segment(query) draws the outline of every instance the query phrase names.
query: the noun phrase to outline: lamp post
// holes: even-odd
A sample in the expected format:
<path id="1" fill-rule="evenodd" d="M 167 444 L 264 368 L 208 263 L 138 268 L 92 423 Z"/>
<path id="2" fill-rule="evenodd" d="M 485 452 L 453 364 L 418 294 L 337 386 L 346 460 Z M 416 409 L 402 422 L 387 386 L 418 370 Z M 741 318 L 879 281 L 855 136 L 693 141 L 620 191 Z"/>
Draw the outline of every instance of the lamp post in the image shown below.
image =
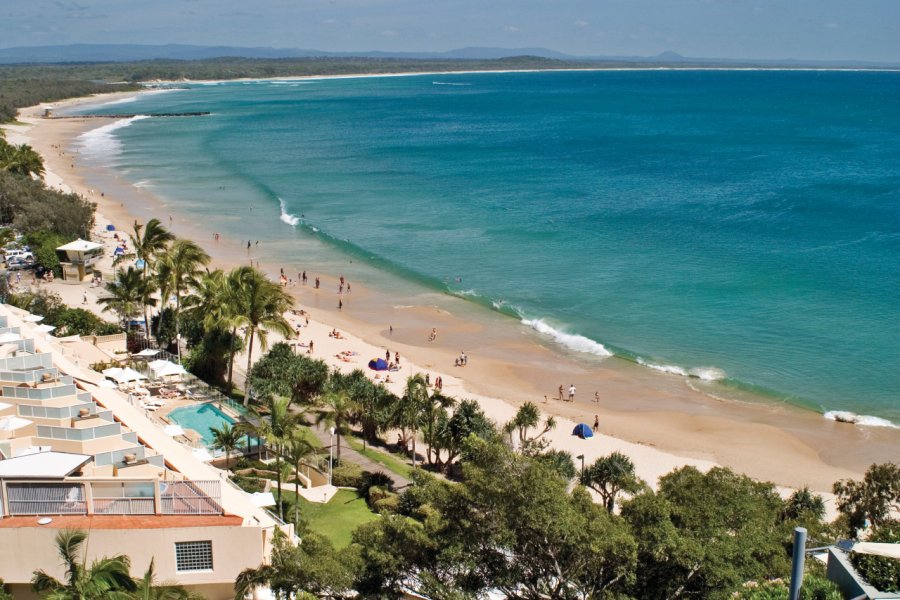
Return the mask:
<path id="1" fill-rule="evenodd" d="M 333 463 L 333 459 L 334 437 L 336 429 L 333 426 L 330 430 L 331 438 L 331 442 L 329 448 L 329 479 L 328 481 L 329 485 L 332 485 Z"/>
<path id="2" fill-rule="evenodd" d="M 580 459 L 581 463 L 581 481 L 583 484 L 584 478 L 584 463 L 585 457 L 583 454 L 581 455 L 576 456 L 577 459 Z"/>

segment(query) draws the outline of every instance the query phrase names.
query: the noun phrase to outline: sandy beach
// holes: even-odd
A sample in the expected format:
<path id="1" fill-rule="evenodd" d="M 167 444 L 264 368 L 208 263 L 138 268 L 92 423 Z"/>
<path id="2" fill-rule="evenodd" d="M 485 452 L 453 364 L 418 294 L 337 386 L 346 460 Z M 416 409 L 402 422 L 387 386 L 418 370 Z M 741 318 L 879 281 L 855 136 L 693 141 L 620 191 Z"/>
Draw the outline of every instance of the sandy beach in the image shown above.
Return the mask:
<path id="1" fill-rule="evenodd" d="M 443 378 L 445 394 L 478 400 L 491 418 L 503 424 L 525 400 L 537 403 L 546 413 L 559 416 L 559 424 L 550 436 L 553 447 L 584 455 L 587 463 L 617 449 L 633 458 L 639 475 L 651 484 L 662 474 L 687 463 L 704 469 L 718 464 L 786 488 L 807 485 L 820 492 L 828 492 L 836 479 L 860 476 L 870 463 L 894 460 L 900 455 L 900 430 L 882 427 L 862 427 L 831 421 L 812 411 L 754 398 L 722 400 L 699 380 L 663 374 L 618 359 L 578 360 L 542 342 L 534 331 L 507 322 L 458 298 L 421 296 L 424 301 L 410 306 L 381 291 L 352 281 L 354 291 L 341 297 L 343 308 L 338 310 L 338 273 L 314 273 L 322 279 L 321 289 L 299 285 L 288 288 L 298 300 L 297 307 L 311 314 L 310 324 L 300 328 L 299 342 L 315 341 L 315 356 L 342 370 L 363 369 L 370 358 L 384 356 L 385 351 L 400 352 L 402 371 L 391 374 L 394 391 L 399 392 L 407 376 L 418 371 Z M 45 157 L 48 185 L 70 189 L 98 204 L 97 236 L 108 221 L 127 231 L 135 219 L 145 221 L 154 215 L 179 235 L 197 240 L 213 257 L 215 266 L 227 268 L 248 261 L 248 252 L 233 240 L 213 243 L 213 232 L 179 214 L 174 201 L 167 205 L 108 170 L 89 169 L 80 163 L 71 142 L 83 131 L 110 123 L 107 119 L 43 119 L 41 106 L 20 111 L 20 125 L 6 126 L 9 142 L 30 144 Z M 275 280 L 284 261 L 263 251 L 250 256 Z M 593 423 L 595 414 L 600 419 L 599 435 L 585 441 L 569 435 L 577 422 Z M 556 400 L 559 385 L 578 387 L 574 403 Z M 463 349 L 470 358 L 466 367 L 454 367 L 454 360 Z M 56 108 L 99 101 L 91 98 L 56 103 Z M 106 102 L 130 96 L 133 92 L 103 97 Z M 355 353 L 347 362 L 335 356 L 344 351 Z M 434 343 L 427 338 L 433 326 L 439 333 Z M 334 327 L 342 333 L 343 339 L 328 337 Z M 246 357 L 238 357 L 236 366 L 246 364 Z M 592 401 L 597 391 L 601 402 Z"/>

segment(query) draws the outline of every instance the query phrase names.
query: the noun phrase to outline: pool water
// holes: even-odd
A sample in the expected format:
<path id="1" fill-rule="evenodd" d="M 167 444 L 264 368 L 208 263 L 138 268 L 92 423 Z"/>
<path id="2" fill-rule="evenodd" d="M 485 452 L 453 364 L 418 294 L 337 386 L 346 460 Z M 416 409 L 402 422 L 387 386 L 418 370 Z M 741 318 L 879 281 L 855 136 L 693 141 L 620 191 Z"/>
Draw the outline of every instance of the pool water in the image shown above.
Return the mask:
<path id="1" fill-rule="evenodd" d="M 199 433 L 203 438 L 205 445 L 209 446 L 213 444 L 213 428 L 222 428 L 224 424 L 233 425 L 235 421 L 212 403 L 205 403 L 196 405 L 181 407 L 170 412 L 167 418 L 186 429 L 189 428 Z"/>

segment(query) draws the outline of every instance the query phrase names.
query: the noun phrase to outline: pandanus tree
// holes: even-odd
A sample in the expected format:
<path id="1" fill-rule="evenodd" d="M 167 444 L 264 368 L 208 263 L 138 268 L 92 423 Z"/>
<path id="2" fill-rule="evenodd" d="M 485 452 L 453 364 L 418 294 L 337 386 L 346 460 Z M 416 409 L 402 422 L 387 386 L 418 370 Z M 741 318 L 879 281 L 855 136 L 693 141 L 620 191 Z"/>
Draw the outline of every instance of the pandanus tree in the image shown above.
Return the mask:
<path id="1" fill-rule="evenodd" d="M 203 267 L 210 262 L 210 257 L 202 248 L 192 241 L 184 239 L 176 239 L 172 244 L 167 253 L 161 257 L 160 266 L 157 271 L 160 282 L 160 290 L 175 296 L 175 321 L 176 343 L 179 363 L 181 359 L 180 331 L 179 322 L 183 296 L 198 284 L 198 280 L 204 271 Z"/>
<path id="2" fill-rule="evenodd" d="M 34 571 L 32 579 L 32 589 L 46 599 L 53 600 L 125 600 L 130 599 L 137 586 L 129 575 L 130 559 L 124 555 L 99 558 L 88 566 L 81 555 L 81 548 L 87 538 L 87 533 L 81 530 L 63 529 L 56 534 L 55 543 L 65 570 L 65 581 L 59 581 L 42 570 Z"/>
<path id="3" fill-rule="evenodd" d="M 264 274 L 258 270 L 250 267 L 239 267 L 234 275 L 238 286 L 236 290 L 238 313 L 235 318 L 234 325 L 245 327 L 245 337 L 247 344 L 247 363 L 244 398 L 244 407 L 249 403 L 250 379 L 254 343 L 258 337 L 260 347 L 265 350 L 268 344 L 268 332 L 276 332 L 288 338 L 292 332 L 291 326 L 284 317 L 284 313 L 293 306 L 293 299 L 277 284 L 268 280 Z"/>
<path id="4" fill-rule="evenodd" d="M 630 458 L 619 452 L 614 452 L 607 456 L 599 458 L 584 471 L 582 484 L 596 491 L 601 498 L 605 507 L 610 514 L 614 511 L 617 496 L 622 492 L 634 494 L 643 489 L 644 484 L 635 472 L 635 467 Z"/>
<path id="5" fill-rule="evenodd" d="M 149 275 L 151 265 L 176 237 L 164 227 L 158 219 L 154 218 L 143 225 L 136 220 L 133 225 L 133 232 L 129 237 L 136 256 L 143 262 L 142 273 L 143 280 L 149 285 Z M 148 315 L 148 307 L 153 305 L 144 304 L 145 332 L 148 338 L 150 334 Z"/>

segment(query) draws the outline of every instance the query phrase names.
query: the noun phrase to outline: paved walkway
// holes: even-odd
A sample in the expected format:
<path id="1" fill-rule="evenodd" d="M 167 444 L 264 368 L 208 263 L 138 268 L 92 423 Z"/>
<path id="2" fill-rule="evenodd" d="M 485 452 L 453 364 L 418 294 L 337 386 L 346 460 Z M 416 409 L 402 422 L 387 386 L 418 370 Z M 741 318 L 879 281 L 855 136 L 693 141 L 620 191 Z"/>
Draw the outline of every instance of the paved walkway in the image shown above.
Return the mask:
<path id="1" fill-rule="evenodd" d="M 359 465 L 363 470 L 385 474 L 393 480 L 395 490 L 399 490 L 409 485 L 410 481 L 388 469 L 384 466 L 362 455 L 348 445 L 342 436 L 340 450 L 342 458 L 348 461 Z M 331 443 L 331 437 L 327 430 L 317 428 L 313 426 L 309 430 L 322 442 L 323 448 L 328 448 Z"/>

